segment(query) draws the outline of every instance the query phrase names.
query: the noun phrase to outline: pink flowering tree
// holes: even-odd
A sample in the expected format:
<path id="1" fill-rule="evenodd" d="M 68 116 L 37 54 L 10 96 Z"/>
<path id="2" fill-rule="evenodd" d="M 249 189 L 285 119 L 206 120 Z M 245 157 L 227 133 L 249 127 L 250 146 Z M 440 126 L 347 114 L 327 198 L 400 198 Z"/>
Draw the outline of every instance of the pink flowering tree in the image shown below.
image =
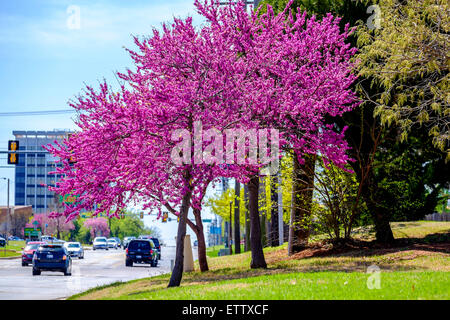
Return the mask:
<path id="1" fill-rule="evenodd" d="M 92 239 L 98 236 L 108 237 L 110 233 L 110 228 L 109 230 L 108 222 L 106 218 L 98 217 L 93 217 L 95 218 L 90 218 L 85 220 L 83 226 L 90 230 L 91 237 Z"/>
<path id="2" fill-rule="evenodd" d="M 343 137 L 344 133 L 335 130 L 334 126 L 326 125 L 325 118 L 339 116 L 355 107 L 357 103 L 355 95 L 349 87 L 356 78 L 352 73 L 353 64 L 349 61 L 357 50 L 345 42 L 351 31 L 347 25 L 343 33 L 340 32 L 339 19 L 330 14 L 321 20 L 312 17 L 307 20 L 307 14 L 298 10 L 294 17 L 290 7 L 293 1 L 290 1 L 282 13 L 275 15 L 271 7 L 267 6 L 267 13 L 259 15 L 257 10 L 248 18 L 242 3 L 219 10 L 211 0 L 205 6 L 196 1 L 199 12 L 209 20 L 212 29 L 217 29 L 228 37 L 233 38 L 232 42 L 240 60 L 246 62 L 246 76 L 242 84 L 247 90 L 243 100 L 243 113 L 249 116 L 247 120 L 257 124 L 259 128 L 277 128 L 282 136 L 281 143 L 292 151 L 299 162 L 303 163 L 306 154 L 321 154 L 326 163 L 332 162 L 341 167 L 349 160 L 346 153 L 348 147 Z M 251 228 L 252 267 L 266 267 L 261 244 L 259 230 L 258 197 L 259 179 L 257 174 L 250 176 L 249 187 L 249 208 Z"/>
<path id="3" fill-rule="evenodd" d="M 222 134 L 228 129 L 278 129 L 283 135 L 282 143 L 290 145 L 300 157 L 305 153 L 320 152 L 327 161 L 343 164 L 347 160 L 342 136 L 324 125 L 324 118 L 328 115 L 338 116 L 352 107 L 353 97 L 348 87 L 353 80 L 348 60 L 354 51 L 344 43 L 347 33 L 339 34 L 338 20 L 330 16 L 321 21 L 306 20 L 304 14 L 298 13 L 296 21 L 285 13 L 275 16 L 271 10 L 260 18 L 255 14 L 248 16 L 241 3 L 221 8 L 213 1 L 195 2 L 198 11 L 209 22 L 200 28 L 194 28 L 191 17 L 185 20 L 175 19 L 170 26 L 164 24 L 162 32 L 154 30 L 152 36 L 141 39 L 135 38 L 136 51 L 128 50 L 137 68 L 118 75 L 125 82 L 115 91 L 104 82 L 97 91 L 90 87 L 70 105 L 79 112 L 77 124 L 81 130 L 62 144 L 47 147 L 64 165 L 57 172 L 65 176 L 52 190 L 59 194 L 78 194 L 78 202 L 71 206 L 67 205 L 63 214 L 69 220 L 75 218 L 81 211 L 96 208 L 95 214 L 105 212 L 109 217 L 116 216 L 129 203 L 144 203 L 145 208 L 159 210 L 163 206 L 180 217 L 177 236 L 176 259 L 169 286 L 178 286 L 182 279 L 184 240 L 187 223 L 193 228 L 201 228 L 201 205 L 208 185 L 220 176 L 233 177 L 244 183 L 250 182 L 250 202 L 252 262 L 250 267 L 266 267 L 260 239 L 260 230 L 257 201 L 257 175 L 260 163 L 225 163 L 221 160 L 209 161 L 202 156 L 204 150 L 212 145 L 212 140 L 195 140 L 202 131 L 214 130 Z M 188 220 L 188 209 L 194 210 L 195 222 Z M 222 140 L 214 146 L 223 146 L 227 144 Z M 75 163 L 68 163 L 71 157 L 75 159 Z M 203 230 L 197 229 L 203 236 Z"/>
<path id="4" fill-rule="evenodd" d="M 30 223 L 26 224 L 25 228 L 26 227 L 34 227 L 33 222 L 37 221 L 38 223 L 37 227 L 41 227 L 42 232 L 45 234 L 49 234 L 56 235 L 57 238 L 60 238 L 62 232 L 67 232 L 74 229 L 74 224 L 70 221 L 66 221 L 65 217 L 61 216 L 57 217 L 49 214 L 35 214 L 32 219 Z"/>

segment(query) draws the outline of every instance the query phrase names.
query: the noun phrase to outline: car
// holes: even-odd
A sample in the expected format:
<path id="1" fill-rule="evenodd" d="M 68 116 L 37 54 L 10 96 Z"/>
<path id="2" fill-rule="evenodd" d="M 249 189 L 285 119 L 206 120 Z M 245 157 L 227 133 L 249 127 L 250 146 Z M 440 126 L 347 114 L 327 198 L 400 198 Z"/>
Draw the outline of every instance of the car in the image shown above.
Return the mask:
<path id="1" fill-rule="evenodd" d="M 196 248 L 198 245 L 198 240 L 195 240 L 193 244 Z"/>
<path id="2" fill-rule="evenodd" d="M 67 250 L 71 257 L 77 257 L 80 259 L 84 259 L 84 251 L 82 246 L 80 242 L 67 242 L 62 245 L 67 249 Z"/>
<path id="3" fill-rule="evenodd" d="M 158 260 L 162 259 L 161 258 L 161 246 L 158 238 L 157 238 L 151 237 L 153 238 L 150 238 L 153 242 L 158 252 Z"/>
<path id="4" fill-rule="evenodd" d="M 129 237 L 125 237 L 123 241 L 123 249 L 125 250 L 127 247 L 129 242 L 132 240 L 136 239 L 136 237 L 132 236 L 127 236 Z"/>
<path id="5" fill-rule="evenodd" d="M 2 237 L 0 237 L 0 247 L 5 247 L 6 245 L 6 239 Z"/>
<path id="6" fill-rule="evenodd" d="M 117 241 L 119 249 L 120 247 L 121 249 L 121 242 L 120 238 L 116 237 L 113 237 L 113 239 L 115 239 Z"/>
<path id="7" fill-rule="evenodd" d="M 99 249 L 103 249 L 108 250 L 108 246 L 107 239 L 106 237 L 95 237 L 93 243 L 93 250 Z"/>
<path id="8" fill-rule="evenodd" d="M 39 246 L 47 243 L 43 242 L 37 242 L 29 241 L 25 247 L 26 248 L 22 248 L 22 259 L 21 257 L 22 262 L 22 266 L 27 266 L 32 263 L 33 256 L 35 252 L 39 247 Z"/>
<path id="9" fill-rule="evenodd" d="M 107 242 L 108 248 L 111 248 L 118 249 L 118 244 L 117 240 L 113 238 L 109 238 L 108 240 L 107 238 Z"/>
<path id="10" fill-rule="evenodd" d="M 25 241 L 19 237 L 15 236 L 11 236 L 7 239 L 10 241 Z"/>
<path id="11" fill-rule="evenodd" d="M 32 271 L 32 276 L 40 275 L 42 271 L 56 271 L 63 272 L 65 276 L 70 276 L 72 271 L 72 260 L 68 251 L 63 245 L 59 244 L 43 244 L 35 251 L 32 262 L 33 266 Z"/>
<path id="12" fill-rule="evenodd" d="M 153 267 L 156 267 L 158 263 L 157 251 L 154 244 L 152 240 L 148 239 L 135 239 L 130 241 L 126 250 L 126 258 L 125 265 L 128 267 L 132 267 L 134 263 L 145 263 L 149 264 Z"/>
<path id="13" fill-rule="evenodd" d="M 57 239 L 53 237 L 48 235 L 44 235 L 42 236 L 41 237 L 41 241 L 44 241 L 48 243 L 49 242 L 51 242 Z"/>

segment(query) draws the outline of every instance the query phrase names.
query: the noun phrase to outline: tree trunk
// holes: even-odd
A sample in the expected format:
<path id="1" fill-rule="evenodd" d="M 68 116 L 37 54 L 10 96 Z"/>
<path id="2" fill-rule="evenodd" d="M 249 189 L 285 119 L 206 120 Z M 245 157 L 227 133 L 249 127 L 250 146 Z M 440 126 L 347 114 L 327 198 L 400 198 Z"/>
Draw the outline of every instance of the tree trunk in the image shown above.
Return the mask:
<path id="1" fill-rule="evenodd" d="M 251 249 L 250 242 L 250 224 L 249 215 L 248 196 L 248 186 L 246 183 L 244 186 L 244 193 L 245 209 L 246 207 L 245 214 L 245 244 L 244 251 L 248 251 Z"/>
<path id="2" fill-rule="evenodd" d="M 263 250 L 261 242 L 261 235 L 260 222 L 258 208 L 258 200 L 259 178 L 256 174 L 250 180 L 248 185 L 249 195 L 249 206 L 250 224 L 251 230 L 250 234 L 251 250 L 251 268 L 267 268 L 267 265 L 265 261 Z"/>
<path id="3" fill-rule="evenodd" d="M 279 220 L 278 211 L 278 191 L 275 179 L 275 177 L 271 177 L 270 182 L 271 180 L 271 220 L 270 227 L 271 231 L 270 236 L 270 244 L 273 248 L 274 247 L 279 245 L 279 235 L 278 231 L 279 229 L 278 218 Z"/>
<path id="4" fill-rule="evenodd" d="M 188 211 L 190 206 L 191 194 L 192 196 L 190 189 L 183 197 L 182 204 L 180 212 L 180 219 L 178 227 L 176 245 L 176 254 L 174 267 L 171 276 L 168 287 L 176 287 L 180 285 L 182 279 L 184 263 L 184 240 L 186 233 L 186 223 L 188 215 Z M 189 176 L 187 180 L 189 182 Z"/>
<path id="5" fill-rule="evenodd" d="M 198 242 L 198 258 L 200 270 L 202 272 L 208 271 L 209 269 L 207 260 L 206 249 L 206 242 L 205 240 L 203 224 L 201 218 L 201 212 L 198 208 L 193 210 L 196 222 L 196 226 L 191 226 L 191 229 L 195 232 Z"/>
<path id="6" fill-rule="evenodd" d="M 367 174 L 367 179 L 364 184 L 362 190 L 362 195 L 369 211 L 370 212 L 374 222 L 376 234 L 376 241 L 385 244 L 389 244 L 394 242 L 394 238 L 392 230 L 390 226 L 389 220 L 390 216 L 389 208 L 385 208 L 381 205 L 378 204 L 382 202 L 377 199 L 384 197 L 374 181 L 372 166 L 366 170 L 371 170 Z"/>
<path id="7" fill-rule="evenodd" d="M 240 240 L 240 199 L 239 201 L 240 193 L 240 184 L 236 179 L 235 184 L 235 202 L 234 223 L 234 234 L 235 250 L 235 254 L 237 254 L 241 253 Z"/>
<path id="8" fill-rule="evenodd" d="M 305 163 L 300 165 L 296 152 L 294 152 L 293 159 L 293 182 L 291 216 L 291 220 L 289 232 L 289 239 L 288 254 L 290 255 L 306 248 L 310 232 L 309 227 L 309 223 L 311 215 L 312 200 L 314 185 L 314 175 L 316 155 L 311 155 L 305 154 Z"/>

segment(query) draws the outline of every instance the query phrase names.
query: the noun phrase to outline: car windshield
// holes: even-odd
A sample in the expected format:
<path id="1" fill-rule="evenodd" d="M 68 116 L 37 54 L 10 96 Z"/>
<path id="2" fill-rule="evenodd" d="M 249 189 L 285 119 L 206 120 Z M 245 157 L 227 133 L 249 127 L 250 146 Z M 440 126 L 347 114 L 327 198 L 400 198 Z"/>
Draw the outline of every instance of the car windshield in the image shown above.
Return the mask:
<path id="1" fill-rule="evenodd" d="M 35 249 L 39 248 L 40 245 L 38 244 L 28 244 L 25 248 L 24 250 L 28 251 L 29 250 L 37 250 Z"/>
<path id="2" fill-rule="evenodd" d="M 108 240 L 108 242 L 115 242 L 117 241 L 113 239 L 109 239 L 111 240 Z"/>
<path id="3" fill-rule="evenodd" d="M 71 244 L 69 244 L 68 247 L 71 248 L 78 248 L 81 246 L 79 244 L 75 243 Z"/>
<path id="4" fill-rule="evenodd" d="M 158 248 L 159 244 L 159 240 L 155 238 L 150 239 L 152 240 L 156 247 L 157 246 Z"/>
<path id="5" fill-rule="evenodd" d="M 100 239 L 95 239 L 96 242 L 104 242 L 108 241 L 104 238 L 98 238 Z"/>
<path id="6" fill-rule="evenodd" d="M 149 250 L 150 248 L 150 242 L 148 241 L 131 241 L 129 245 L 129 249 L 135 250 L 138 249 Z"/>

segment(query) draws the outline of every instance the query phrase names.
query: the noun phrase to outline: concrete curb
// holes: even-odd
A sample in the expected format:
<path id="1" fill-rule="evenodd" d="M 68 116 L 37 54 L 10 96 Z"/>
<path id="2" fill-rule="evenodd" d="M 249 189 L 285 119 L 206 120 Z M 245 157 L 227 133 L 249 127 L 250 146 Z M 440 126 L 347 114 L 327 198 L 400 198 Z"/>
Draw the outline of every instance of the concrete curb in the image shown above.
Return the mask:
<path id="1" fill-rule="evenodd" d="M 21 255 L 17 256 L 9 257 L 0 257 L 0 260 L 12 260 L 21 258 Z"/>

